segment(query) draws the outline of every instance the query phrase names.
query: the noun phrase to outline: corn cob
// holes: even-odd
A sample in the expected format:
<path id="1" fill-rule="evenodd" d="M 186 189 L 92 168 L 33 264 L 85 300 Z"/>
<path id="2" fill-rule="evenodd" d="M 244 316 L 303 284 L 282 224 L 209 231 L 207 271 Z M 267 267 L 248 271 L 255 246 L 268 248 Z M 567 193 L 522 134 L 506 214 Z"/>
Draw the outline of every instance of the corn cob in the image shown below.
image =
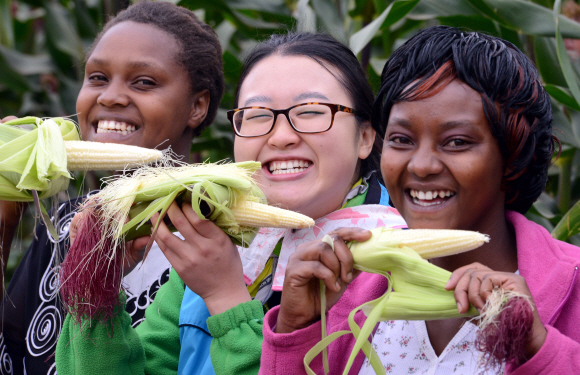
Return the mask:
<path id="1" fill-rule="evenodd" d="M 299 214 L 262 204 L 266 199 L 250 176 L 262 166 L 257 161 L 231 164 L 217 164 L 183 165 L 175 167 L 141 167 L 130 175 L 116 176 L 107 187 L 89 198 L 85 205 L 88 210 L 77 230 L 78 234 L 61 267 L 60 278 L 63 282 L 61 288 L 64 302 L 72 316 L 79 321 L 84 317 L 106 320 L 112 318 L 119 303 L 118 294 L 121 287 L 123 256 L 121 244 L 139 235 L 151 234 L 155 237 L 156 227 L 151 230 L 149 218 L 160 211 L 160 217 L 164 217 L 166 211 L 174 201 L 191 202 L 192 209 L 199 217 L 211 220 L 227 234 L 236 245 L 248 246 L 261 226 L 300 228 L 314 225 L 314 221 Z"/>
<path id="2" fill-rule="evenodd" d="M 128 145 L 109 143 L 90 142 L 80 141 L 64 141 L 67 158 L 67 169 L 71 171 L 110 170 L 123 170 L 127 168 L 132 168 L 155 162 L 163 157 L 163 152 L 159 150 L 151 149 Z"/>
<path id="3" fill-rule="evenodd" d="M 363 350 L 377 374 L 385 374 L 385 370 L 377 359 L 378 357 L 369 344 L 368 339 L 379 320 L 432 320 L 477 315 L 478 311 L 473 307 L 465 314 L 459 314 L 453 292 L 444 290 L 451 273 L 426 261 L 425 258 L 447 256 L 474 249 L 489 241 L 489 237 L 476 232 L 452 230 L 404 230 L 385 228 L 374 228 L 371 239 L 362 243 L 352 242 L 348 244 L 353 256 L 354 268 L 367 272 L 380 274 L 389 279 L 389 290 L 379 298 L 364 304 L 353 310 L 349 316 L 349 325 L 352 333 L 357 339 L 344 371 L 347 374 L 359 350 Z M 362 328 L 355 323 L 354 316 L 361 309 L 368 317 Z M 306 355 L 309 359 L 324 350 L 327 345 L 317 345 Z M 305 368 L 308 374 L 314 374 L 306 361 Z M 320 311 L 326 311 L 324 306 Z"/>
<path id="4" fill-rule="evenodd" d="M 475 249 L 490 241 L 487 235 L 471 231 L 455 230 L 423 229 L 418 229 L 404 230 L 400 229 L 380 228 L 380 235 L 374 235 L 369 242 L 365 242 L 364 248 L 407 247 L 412 249 L 424 259 L 448 256 Z M 378 254 L 371 251 L 371 254 Z"/>
<path id="5" fill-rule="evenodd" d="M 259 228 L 263 227 L 284 228 L 305 228 L 314 226 L 314 220 L 304 215 L 291 211 L 255 202 L 245 201 L 232 208 L 232 212 L 237 223 L 241 226 Z"/>

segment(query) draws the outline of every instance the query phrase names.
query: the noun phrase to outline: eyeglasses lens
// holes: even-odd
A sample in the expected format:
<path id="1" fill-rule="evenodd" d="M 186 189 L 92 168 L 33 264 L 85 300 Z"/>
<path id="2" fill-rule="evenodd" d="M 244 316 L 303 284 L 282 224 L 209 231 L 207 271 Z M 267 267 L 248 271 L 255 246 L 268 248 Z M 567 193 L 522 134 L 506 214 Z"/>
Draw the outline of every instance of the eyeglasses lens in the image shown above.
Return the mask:
<path id="1" fill-rule="evenodd" d="M 294 107 L 289 112 L 290 119 L 295 128 L 300 132 L 311 133 L 324 132 L 330 128 L 332 119 L 332 113 L 330 108 L 326 106 L 313 104 Z M 263 135 L 269 132 L 272 127 L 274 119 L 274 113 L 267 109 L 255 108 L 251 108 L 235 112 L 233 119 L 234 124 L 238 133 L 244 136 L 256 136 Z"/>

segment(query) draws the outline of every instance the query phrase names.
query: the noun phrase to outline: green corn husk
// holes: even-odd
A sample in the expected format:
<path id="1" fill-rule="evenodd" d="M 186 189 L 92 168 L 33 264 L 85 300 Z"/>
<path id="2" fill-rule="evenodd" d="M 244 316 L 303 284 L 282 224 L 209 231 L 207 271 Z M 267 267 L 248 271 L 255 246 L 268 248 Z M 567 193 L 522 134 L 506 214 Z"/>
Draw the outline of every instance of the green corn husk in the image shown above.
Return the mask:
<path id="1" fill-rule="evenodd" d="M 232 163 L 147 167 L 140 167 L 132 175 L 114 176 L 106 187 L 100 193 L 90 196 L 84 206 L 86 213 L 78 225 L 78 234 L 61 267 L 61 292 L 64 304 L 75 319 L 79 320 L 84 317 L 101 320 L 111 319 L 114 315 L 119 302 L 118 295 L 121 289 L 124 243 L 129 238 L 140 235 L 130 232 L 146 228 L 141 234 L 153 234 L 144 256 L 154 240 L 157 226 L 150 230 L 149 218 L 157 212 L 163 218 L 170 205 L 182 194 L 188 194 L 193 209 L 201 219 L 209 215 L 204 209 L 204 204 L 213 207 L 209 217 L 238 245 L 247 247 L 259 229 L 239 226 L 230 208 L 244 202 L 265 203 L 265 198 L 251 177 L 262 165 L 258 162 Z"/>
<path id="2" fill-rule="evenodd" d="M 0 124 L 0 200 L 30 202 L 34 200 L 33 191 L 38 192 L 39 199 L 47 198 L 67 189 L 71 176 L 67 168 L 66 154 L 64 140 L 80 140 L 78 129 L 72 121 L 62 118 L 55 118 L 43 120 L 35 117 L 25 117 Z M 31 130 L 19 128 L 24 125 L 31 127 Z"/>
<path id="3" fill-rule="evenodd" d="M 374 328 L 379 321 L 396 320 L 431 320 L 475 316 L 479 314 L 472 305 L 466 314 L 459 314 L 453 292 L 445 290 L 445 286 L 452 273 L 428 262 L 412 249 L 393 242 L 388 235 L 394 231 L 388 228 L 376 228 L 372 230 L 372 238 L 365 242 L 351 242 L 347 244 L 353 254 L 354 268 L 366 272 L 380 274 L 389 280 L 389 290 L 382 296 L 358 307 L 349 314 L 348 322 L 350 330 L 338 331 L 326 337 L 323 329 L 323 339 L 307 353 L 304 359 L 305 371 L 310 375 L 315 374 L 309 367 L 310 362 L 336 339 L 347 334 L 353 334 L 356 338 L 356 342 L 343 373 L 347 375 L 358 352 L 362 350 L 369 360 L 376 374 L 385 374 L 385 370 L 368 340 Z M 359 327 L 353 317 L 361 309 L 367 317 L 363 327 Z M 463 251 L 470 250 L 487 242 L 487 236 L 481 235 L 483 240 L 477 245 L 472 245 Z M 326 288 L 321 285 L 321 292 Z M 460 252 L 454 249 L 454 253 Z"/>

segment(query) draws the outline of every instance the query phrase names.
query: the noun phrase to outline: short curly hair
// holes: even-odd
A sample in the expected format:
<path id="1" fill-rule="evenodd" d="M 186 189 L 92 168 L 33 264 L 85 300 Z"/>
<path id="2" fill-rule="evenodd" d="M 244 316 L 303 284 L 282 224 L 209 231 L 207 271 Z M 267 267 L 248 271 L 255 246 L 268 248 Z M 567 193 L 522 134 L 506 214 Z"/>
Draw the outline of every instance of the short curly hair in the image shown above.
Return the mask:
<path id="1" fill-rule="evenodd" d="M 516 46 L 499 38 L 474 32 L 465 32 L 448 26 L 435 26 L 419 32 L 393 53 L 384 68 L 381 77 L 381 86 L 373 107 L 372 123 L 386 129 L 392 106 L 397 102 L 416 100 L 434 95 L 454 79 L 459 79 L 480 94 L 485 115 L 493 135 L 498 142 L 504 162 L 504 173 L 503 186 L 506 192 L 505 208 L 522 213 L 527 211 L 545 188 L 556 139 L 552 134 L 552 110 L 549 96 L 541 84 L 535 66 Z"/>
<path id="2" fill-rule="evenodd" d="M 88 58 L 104 34 L 114 26 L 122 22 L 129 21 L 152 25 L 173 36 L 181 47 L 181 52 L 178 57 L 180 64 L 186 68 L 190 79 L 191 94 L 197 93 L 208 89 L 210 96 L 210 101 L 206 118 L 194 131 L 194 136 L 198 135 L 215 120 L 217 112 L 224 90 L 224 77 L 222 65 L 222 50 L 217 35 L 210 26 L 200 21 L 194 13 L 187 9 L 165 1 L 143 1 L 132 5 L 107 22 L 87 52 L 86 58 Z"/>

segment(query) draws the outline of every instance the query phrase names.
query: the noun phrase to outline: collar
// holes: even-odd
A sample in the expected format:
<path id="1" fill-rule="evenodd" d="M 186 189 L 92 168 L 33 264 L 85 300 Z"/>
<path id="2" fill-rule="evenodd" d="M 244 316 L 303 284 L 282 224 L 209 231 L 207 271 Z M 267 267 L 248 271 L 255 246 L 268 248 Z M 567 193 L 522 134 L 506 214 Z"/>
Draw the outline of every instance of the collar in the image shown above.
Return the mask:
<path id="1" fill-rule="evenodd" d="M 316 220 L 315 227 L 295 230 L 272 228 L 262 228 L 248 248 L 238 248 L 240 252 L 245 279 L 248 285 L 252 284 L 260 274 L 278 242 L 282 239 L 282 245 L 278 262 L 274 275 L 273 290 L 278 291 L 282 290 L 286 268 L 290 255 L 294 253 L 298 245 L 321 238 L 327 233 L 341 227 L 359 227 L 365 229 L 372 229 L 378 227 L 405 228 L 406 224 L 395 208 L 379 205 L 362 205 L 354 207 L 349 207 L 338 210 Z"/>

